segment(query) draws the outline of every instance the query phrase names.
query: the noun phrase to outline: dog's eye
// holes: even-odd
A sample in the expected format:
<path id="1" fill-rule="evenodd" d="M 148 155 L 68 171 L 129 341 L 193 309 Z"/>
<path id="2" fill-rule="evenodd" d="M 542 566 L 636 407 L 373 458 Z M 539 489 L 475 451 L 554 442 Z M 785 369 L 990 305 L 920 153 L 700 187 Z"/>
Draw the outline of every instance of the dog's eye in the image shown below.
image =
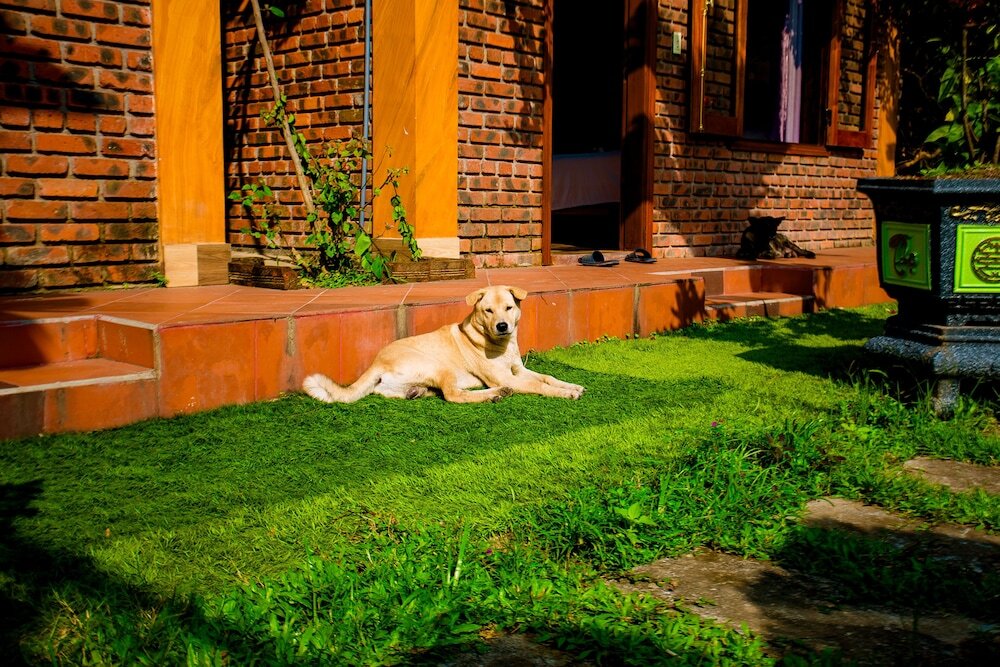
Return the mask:
<path id="1" fill-rule="evenodd" d="M 492 308 L 486 308 L 485 311 L 486 313 L 491 314 L 494 312 Z"/>
<path id="2" fill-rule="evenodd" d="M 512 310 L 513 308 L 513 306 L 507 306 L 506 309 L 508 311 Z"/>

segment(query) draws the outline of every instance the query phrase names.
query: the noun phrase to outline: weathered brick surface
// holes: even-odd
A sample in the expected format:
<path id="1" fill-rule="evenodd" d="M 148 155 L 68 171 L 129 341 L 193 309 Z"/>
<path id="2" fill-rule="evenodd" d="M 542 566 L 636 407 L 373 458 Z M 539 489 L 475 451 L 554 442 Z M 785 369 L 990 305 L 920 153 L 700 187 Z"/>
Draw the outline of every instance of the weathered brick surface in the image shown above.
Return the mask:
<path id="1" fill-rule="evenodd" d="M 265 18 L 270 46 L 289 112 L 295 114 L 296 126 L 304 135 L 315 153 L 319 153 L 323 142 L 347 139 L 354 133 L 361 134 L 364 79 L 364 0 L 307 0 L 289 7 L 286 19 Z M 261 112 L 272 109 L 274 98 L 249 8 L 238 12 L 239 3 L 223 3 L 224 51 L 224 101 L 227 172 L 227 192 L 263 178 L 275 191 L 285 213 L 283 227 L 294 232 L 304 216 L 292 166 L 280 130 L 262 121 Z M 228 215 L 229 242 L 235 246 L 254 245 L 253 239 L 239 231 L 250 225 L 239 206 L 231 206 Z M 303 241 L 292 233 L 289 237 L 299 246 Z"/>
<path id="2" fill-rule="evenodd" d="M 5 75 L 0 80 L 0 281 L 0 291 L 34 290 L 150 281 L 159 264 L 155 215 L 155 120 L 153 116 L 150 0 L 0 0 L 0 67 Z"/>

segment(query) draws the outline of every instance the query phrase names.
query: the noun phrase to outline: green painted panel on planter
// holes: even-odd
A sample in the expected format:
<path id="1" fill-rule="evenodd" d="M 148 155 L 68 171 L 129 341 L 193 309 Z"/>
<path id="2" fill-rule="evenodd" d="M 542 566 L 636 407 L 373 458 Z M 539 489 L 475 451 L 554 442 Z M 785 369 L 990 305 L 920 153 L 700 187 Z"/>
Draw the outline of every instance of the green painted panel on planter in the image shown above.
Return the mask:
<path id="1" fill-rule="evenodd" d="M 959 293 L 1000 293 L 1000 227 L 990 226 L 958 225 L 957 232 L 954 292 Z"/>
<path id="2" fill-rule="evenodd" d="M 903 223 L 887 221 L 882 223 L 881 252 L 883 274 L 882 278 L 885 283 L 930 291 L 931 285 L 930 225 Z"/>

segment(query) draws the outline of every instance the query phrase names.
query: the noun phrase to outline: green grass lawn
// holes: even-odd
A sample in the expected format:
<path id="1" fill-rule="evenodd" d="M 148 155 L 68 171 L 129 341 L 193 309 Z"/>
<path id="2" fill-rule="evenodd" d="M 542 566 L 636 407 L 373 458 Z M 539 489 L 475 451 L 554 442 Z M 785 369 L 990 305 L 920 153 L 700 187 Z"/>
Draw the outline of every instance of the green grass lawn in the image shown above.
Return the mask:
<path id="1" fill-rule="evenodd" d="M 861 344 L 882 329 L 886 306 L 777 320 L 751 320 L 701 327 L 641 340 L 607 341 L 530 355 L 527 366 L 588 387 L 580 402 L 518 395 L 497 404 L 456 405 L 432 398 L 404 402 L 373 396 L 353 405 L 325 405 L 302 396 L 90 434 L 54 436 L 0 443 L 0 481 L 4 541 L 0 550 L 3 638 L 28 663 L 161 664 L 384 664 L 429 661 L 447 646 L 472 644 L 483 631 L 524 631 L 593 659 L 648 664 L 652 656 L 675 655 L 682 662 L 756 664 L 767 661 L 761 641 L 701 621 L 682 610 L 607 589 L 599 575 L 703 545 L 755 557 L 778 557 L 796 534 L 795 517 L 809 499 L 835 492 L 934 520 L 959 521 L 996 531 L 1000 525 L 1000 504 L 994 496 L 951 493 L 898 475 L 900 462 L 917 453 L 995 464 L 1000 458 L 995 394 L 962 402 L 955 420 L 937 421 L 920 399 L 904 402 L 882 373 L 865 373 Z"/>

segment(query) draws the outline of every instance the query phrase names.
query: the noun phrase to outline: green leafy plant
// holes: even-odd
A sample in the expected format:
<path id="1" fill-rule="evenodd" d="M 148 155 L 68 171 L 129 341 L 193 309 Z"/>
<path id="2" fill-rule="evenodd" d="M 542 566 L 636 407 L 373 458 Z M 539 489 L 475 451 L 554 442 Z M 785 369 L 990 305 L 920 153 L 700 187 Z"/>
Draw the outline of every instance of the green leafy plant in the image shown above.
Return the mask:
<path id="1" fill-rule="evenodd" d="M 929 134 L 925 142 L 935 148 L 940 160 L 939 169 L 1000 163 L 1000 61 L 1000 31 L 993 25 L 983 29 L 991 36 L 994 55 L 990 57 L 970 58 L 966 47 L 967 39 L 963 39 L 963 48 L 957 51 L 948 45 L 942 45 L 942 53 L 948 64 L 942 77 L 937 99 L 945 110 L 945 122 Z"/>
<path id="2" fill-rule="evenodd" d="M 954 8 L 965 15 L 958 41 L 938 37 L 927 41 L 929 45 L 936 45 L 940 61 L 944 62 L 936 97 L 943 114 L 943 122 L 929 133 L 924 141 L 924 147 L 914 159 L 902 166 L 924 165 L 923 173 L 930 175 L 997 167 L 1000 163 L 1000 26 L 994 17 L 979 18 L 979 13 L 985 4 L 979 0 L 951 0 Z"/>
<path id="3" fill-rule="evenodd" d="M 362 179 L 362 165 L 374 159 L 370 141 L 357 137 L 344 141 L 327 143 L 315 154 L 295 124 L 295 114 L 288 111 L 288 99 L 281 91 L 264 29 L 261 6 L 257 0 L 251 0 L 259 39 L 265 60 L 274 99 L 273 106 L 262 113 L 263 121 L 281 130 L 294 167 L 298 187 L 306 212 L 304 242 L 311 250 L 300 250 L 282 227 L 281 212 L 272 188 L 264 181 L 246 184 L 228 194 L 231 201 L 240 203 L 250 216 L 252 224 L 243 231 L 258 240 L 263 239 L 269 249 L 287 251 L 306 284 L 328 287 L 350 284 L 380 282 L 391 279 L 390 263 L 396 255 L 380 248 L 377 241 L 380 236 L 373 221 L 374 202 L 386 188 L 391 188 L 391 220 L 385 224 L 383 232 L 394 227 L 411 257 L 419 260 L 421 253 L 398 190 L 400 177 L 408 172 L 406 168 L 387 169 L 385 178 L 380 182 Z M 282 9 L 267 4 L 264 9 L 277 18 L 285 17 Z M 366 201 L 362 193 L 371 193 Z"/>
<path id="4" fill-rule="evenodd" d="M 399 177 L 407 172 L 405 168 L 387 170 L 383 182 L 371 186 L 371 197 L 362 209 L 360 191 L 369 185 L 355 182 L 351 175 L 360 171 L 361 161 L 373 159 L 369 142 L 356 138 L 343 142 L 335 142 L 326 146 L 323 155 L 318 157 L 311 154 L 304 142 L 296 144 L 305 162 L 306 172 L 314 188 L 314 198 L 317 210 L 309 213 L 306 219 L 311 227 L 305 241 L 318 252 L 300 263 L 306 276 L 315 281 L 331 273 L 348 273 L 357 267 L 380 281 L 390 277 L 388 262 L 393 255 L 378 248 L 374 222 L 369 229 L 361 223 L 362 213 L 371 221 L 374 201 L 387 188 L 391 188 L 391 221 L 385 224 L 385 231 L 395 227 L 410 255 L 416 260 L 421 254 L 398 191 Z"/>
<path id="5" fill-rule="evenodd" d="M 280 224 L 280 217 L 273 202 L 274 194 L 270 187 L 262 180 L 257 183 L 246 183 L 240 189 L 230 192 L 229 199 L 240 204 L 253 220 L 253 226 L 245 228 L 241 231 L 259 240 L 263 239 L 269 249 L 280 248 L 282 244 Z"/>
<path id="6" fill-rule="evenodd" d="M 306 214 L 307 231 L 304 241 L 314 252 L 302 252 L 283 231 L 281 215 L 274 192 L 266 182 L 248 183 L 230 193 L 229 199 L 240 204 L 252 219 L 252 225 L 242 231 L 266 244 L 269 249 L 286 251 L 307 283 L 325 287 L 384 281 L 391 278 L 389 264 L 396 254 L 380 249 L 378 236 L 370 226 L 362 224 L 362 217 L 372 220 L 373 201 L 391 187 L 391 222 L 385 223 L 385 231 L 395 226 L 409 255 L 415 259 L 422 256 L 398 191 L 399 179 L 407 169 L 388 169 L 383 182 L 374 185 L 360 183 L 354 176 L 360 172 L 361 161 L 373 159 L 369 142 L 358 138 L 326 144 L 321 155 L 314 155 L 304 141 L 300 132 L 296 132 L 296 147 L 312 190 L 313 209 Z M 370 187 L 372 197 L 361 206 L 361 189 Z M 276 123 L 282 111 L 267 118 Z"/>

